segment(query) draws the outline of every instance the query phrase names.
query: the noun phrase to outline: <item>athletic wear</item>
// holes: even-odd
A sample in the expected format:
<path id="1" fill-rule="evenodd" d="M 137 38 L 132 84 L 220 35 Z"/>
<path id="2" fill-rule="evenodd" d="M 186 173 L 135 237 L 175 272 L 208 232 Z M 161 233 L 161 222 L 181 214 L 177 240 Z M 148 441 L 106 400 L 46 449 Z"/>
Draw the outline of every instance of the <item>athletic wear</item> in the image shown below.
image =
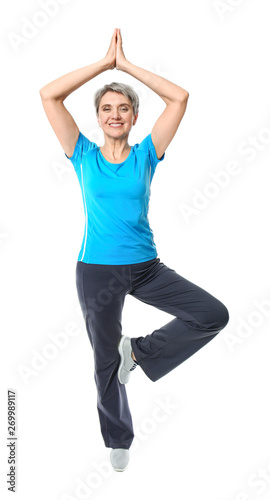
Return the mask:
<path id="1" fill-rule="evenodd" d="M 120 362 L 118 370 L 118 379 L 120 383 L 125 384 L 128 382 L 132 371 L 136 368 L 138 364 L 132 357 L 132 350 L 131 341 L 130 337 L 122 335 L 118 348 L 120 356 Z"/>
<path id="2" fill-rule="evenodd" d="M 112 449 L 110 455 L 110 459 L 112 466 L 115 471 L 123 471 L 127 468 L 129 461 L 129 450 L 125 449 L 118 448 L 116 449 Z"/>
<path id="3" fill-rule="evenodd" d="M 116 164 L 107 161 L 102 154 L 99 147 L 88 139 L 80 132 L 72 157 L 65 156 L 73 163 L 80 185 L 83 199 L 85 216 L 85 229 L 78 260 L 85 263 L 100 264 L 115 264 L 120 265 L 136 263 L 150 260 L 157 257 L 157 251 L 152 231 L 149 224 L 148 213 L 150 195 L 151 191 L 150 187 L 157 164 L 164 159 L 166 153 L 158 160 L 150 133 L 140 144 L 132 145 L 128 158 L 123 162 Z"/>
<path id="4" fill-rule="evenodd" d="M 76 268 L 76 281 L 78 294 L 90 342 L 94 352 L 94 376 L 97 388 L 97 405 L 102 435 L 106 447 L 129 449 L 134 437 L 132 419 L 128 403 L 125 384 L 119 383 L 118 374 L 120 359 L 118 348 L 122 333 L 122 311 L 126 295 L 128 294 L 143 302 L 176 317 L 160 328 L 145 336 L 141 320 L 140 336 L 131 338 L 131 346 L 138 364 L 150 380 L 155 382 L 178 366 L 213 339 L 228 322 L 229 317 L 227 308 L 217 299 L 209 293 L 181 276 L 161 262 L 158 257 L 150 261 L 128 265 L 104 265 L 88 264 L 78 261 Z"/>

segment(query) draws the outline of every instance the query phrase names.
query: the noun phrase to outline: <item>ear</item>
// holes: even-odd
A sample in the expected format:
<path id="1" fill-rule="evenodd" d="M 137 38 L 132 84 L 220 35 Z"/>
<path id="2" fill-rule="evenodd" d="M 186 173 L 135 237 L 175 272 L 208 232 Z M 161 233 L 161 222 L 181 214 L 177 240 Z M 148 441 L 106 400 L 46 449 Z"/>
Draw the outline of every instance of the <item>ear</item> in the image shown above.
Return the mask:
<path id="1" fill-rule="evenodd" d="M 138 112 L 135 116 L 134 114 L 133 123 L 133 125 L 135 125 L 137 121 L 138 117 Z"/>
<path id="2" fill-rule="evenodd" d="M 99 115 L 96 115 L 99 126 L 100 127 L 101 126 L 100 123 Z"/>

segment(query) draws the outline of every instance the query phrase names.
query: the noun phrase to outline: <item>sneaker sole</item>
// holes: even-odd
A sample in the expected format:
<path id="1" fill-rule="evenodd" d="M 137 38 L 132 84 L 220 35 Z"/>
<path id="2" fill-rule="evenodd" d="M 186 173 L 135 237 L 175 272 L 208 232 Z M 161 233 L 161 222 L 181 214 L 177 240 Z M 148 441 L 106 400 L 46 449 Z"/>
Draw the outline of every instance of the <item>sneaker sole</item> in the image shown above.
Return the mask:
<path id="1" fill-rule="evenodd" d="M 119 472 L 125 471 L 126 470 L 128 466 L 127 466 L 124 468 L 117 468 L 113 467 L 113 464 L 112 466 L 113 470 Z"/>
<path id="2" fill-rule="evenodd" d="M 123 342 L 124 343 L 125 338 L 123 335 L 119 343 L 118 349 L 120 356 L 120 364 L 118 370 L 118 379 L 120 383 L 124 385 L 124 384 L 128 382 L 123 382 L 121 379 L 120 373 L 124 363 Z"/>

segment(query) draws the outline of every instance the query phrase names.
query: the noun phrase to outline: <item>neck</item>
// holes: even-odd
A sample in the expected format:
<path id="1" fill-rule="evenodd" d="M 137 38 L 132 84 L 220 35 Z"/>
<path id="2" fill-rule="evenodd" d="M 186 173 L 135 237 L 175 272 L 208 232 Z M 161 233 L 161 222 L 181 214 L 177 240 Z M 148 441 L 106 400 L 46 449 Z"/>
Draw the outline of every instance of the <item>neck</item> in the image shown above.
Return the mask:
<path id="1" fill-rule="evenodd" d="M 127 157 L 130 151 L 130 146 L 129 146 L 127 141 L 127 137 L 119 138 L 120 139 L 115 139 L 108 137 L 105 136 L 105 143 L 100 149 L 100 150 L 104 156 L 111 159 L 116 162 L 117 161 L 121 160 L 121 161 Z"/>

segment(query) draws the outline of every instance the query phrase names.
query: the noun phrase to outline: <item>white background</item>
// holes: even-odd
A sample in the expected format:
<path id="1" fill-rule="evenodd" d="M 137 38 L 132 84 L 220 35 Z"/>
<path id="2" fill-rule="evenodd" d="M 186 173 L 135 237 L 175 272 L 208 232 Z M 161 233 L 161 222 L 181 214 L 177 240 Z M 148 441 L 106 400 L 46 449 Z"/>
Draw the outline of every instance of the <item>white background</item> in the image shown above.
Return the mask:
<path id="1" fill-rule="evenodd" d="M 15 389 L 17 396 L 17 499 L 70 500 L 84 498 L 171 498 L 219 500 L 265 500 L 270 496 L 269 383 L 269 318 L 270 314 L 269 261 L 269 161 L 270 155 L 269 0 L 179 1 L 94 2 L 85 0 L 54 2 L 16 1 L 5 3 L 5 11 L 1 17 L 3 49 L 1 61 L 1 204 L 0 227 L 1 289 L 1 498 L 10 498 L 7 488 L 7 389 Z M 149 218 L 161 261 L 215 296 L 227 306 L 230 314 L 229 324 L 211 343 L 165 377 L 153 384 L 139 367 L 131 377 L 127 389 L 136 437 L 130 451 L 130 462 L 127 470 L 119 475 L 109 467 L 109 448 L 105 448 L 100 431 L 97 411 L 92 352 L 80 310 L 75 283 L 75 268 L 84 229 L 83 205 L 77 178 L 46 118 L 38 91 L 41 87 L 62 75 L 105 57 L 115 27 L 121 27 L 125 56 L 133 63 L 161 75 L 188 90 L 189 99 L 186 113 L 175 137 L 166 152 L 166 159 L 158 165 L 152 182 Z M 145 86 L 125 73 L 115 70 L 101 74 L 68 97 L 65 103 L 83 134 L 103 145 L 96 121 L 93 100 L 94 91 L 105 83 L 120 81 L 132 84 L 142 98 L 139 119 L 130 136 L 130 145 L 139 142 L 149 133 L 164 107 L 163 101 Z M 148 334 L 171 320 L 170 316 L 127 295 L 123 315 L 123 333 L 132 337 Z M 224 180 L 222 174 L 234 162 L 236 169 L 222 186 L 212 179 L 211 173 Z M 200 207 L 186 220 L 183 215 L 183 204 L 194 210 L 200 195 Z M 167 400 L 172 409 L 157 410 Z M 65 337 L 66 345 L 57 348 L 57 340 Z"/>

